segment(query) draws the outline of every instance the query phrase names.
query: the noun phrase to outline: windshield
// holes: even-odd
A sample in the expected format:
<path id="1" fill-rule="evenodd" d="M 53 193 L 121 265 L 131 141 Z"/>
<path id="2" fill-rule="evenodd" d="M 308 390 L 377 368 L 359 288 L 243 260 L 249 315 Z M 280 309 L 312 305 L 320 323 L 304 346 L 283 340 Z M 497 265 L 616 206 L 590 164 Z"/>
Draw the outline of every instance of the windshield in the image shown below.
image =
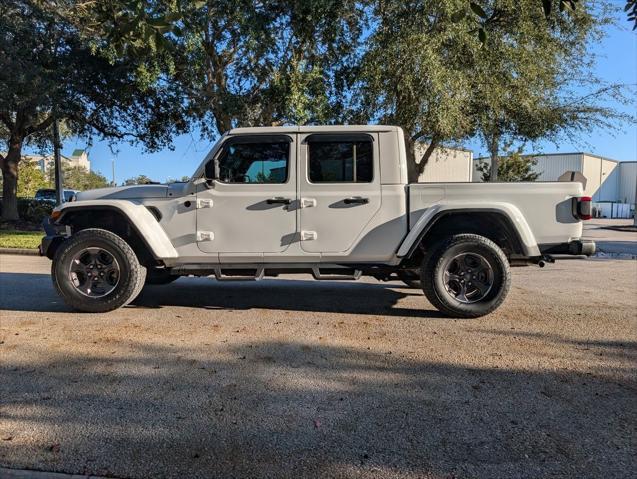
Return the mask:
<path id="1" fill-rule="evenodd" d="M 56 201 L 56 191 L 53 189 L 42 189 L 37 191 L 35 195 L 35 199 L 42 200 L 49 200 Z M 74 195 L 75 196 L 76 192 L 72 190 L 64 190 L 64 201 L 70 201 Z"/>
<path id="2" fill-rule="evenodd" d="M 49 189 L 41 189 L 36 192 L 35 197 L 37 199 L 55 200 L 56 199 L 55 190 Z"/>

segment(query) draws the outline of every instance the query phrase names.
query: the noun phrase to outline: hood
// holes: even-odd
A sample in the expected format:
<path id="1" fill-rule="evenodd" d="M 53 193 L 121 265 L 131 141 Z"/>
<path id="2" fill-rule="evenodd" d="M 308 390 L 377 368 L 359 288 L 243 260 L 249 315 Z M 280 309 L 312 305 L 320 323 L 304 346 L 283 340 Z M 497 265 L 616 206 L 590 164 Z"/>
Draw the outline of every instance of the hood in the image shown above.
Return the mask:
<path id="1" fill-rule="evenodd" d="M 103 199 L 130 199 L 153 198 L 167 198 L 170 185 L 161 185 L 151 184 L 149 185 L 135 185 L 119 187 L 103 188 L 84 191 L 76 194 L 76 201 Z"/>

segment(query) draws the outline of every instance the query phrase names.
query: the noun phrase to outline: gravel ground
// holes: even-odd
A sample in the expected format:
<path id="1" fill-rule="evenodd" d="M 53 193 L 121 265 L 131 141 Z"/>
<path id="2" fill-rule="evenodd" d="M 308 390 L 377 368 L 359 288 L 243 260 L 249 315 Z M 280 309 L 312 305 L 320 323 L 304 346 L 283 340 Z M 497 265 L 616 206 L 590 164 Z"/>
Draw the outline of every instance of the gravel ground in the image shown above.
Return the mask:
<path id="1" fill-rule="evenodd" d="M 565 260 L 540 270 L 536 267 L 514 269 L 512 294 L 500 311 L 479 320 L 452 320 L 440 316 L 419 293 L 394 282 L 321 283 L 285 277 L 254 283 L 218 283 L 204 279 L 184 278 L 169 286 L 147 288 L 133 306 L 105 315 L 73 314 L 57 299 L 50 282 L 47 259 L 0 255 L 0 466 L 129 478 L 292 477 L 503 478 L 571 477 L 576 478 L 633 478 L 637 466 L 637 261 Z"/>

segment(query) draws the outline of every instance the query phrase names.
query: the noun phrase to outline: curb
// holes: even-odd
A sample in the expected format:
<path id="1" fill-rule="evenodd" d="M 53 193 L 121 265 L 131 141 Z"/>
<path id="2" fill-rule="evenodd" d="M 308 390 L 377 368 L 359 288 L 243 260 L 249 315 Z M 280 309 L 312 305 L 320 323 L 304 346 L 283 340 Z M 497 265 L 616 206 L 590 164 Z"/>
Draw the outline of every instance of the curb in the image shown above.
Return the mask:
<path id="1" fill-rule="evenodd" d="M 5 479 L 108 479 L 101 476 L 58 473 L 52 472 L 18 469 L 13 469 L 0 467 L 0 478 Z"/>
<path id="2" fill-rule="evenodd" d="M 0 248 L 0 254 L 21 255 L 26 255 L 39 256 L 39 250 L 37 249 L 15 248 Z"/>

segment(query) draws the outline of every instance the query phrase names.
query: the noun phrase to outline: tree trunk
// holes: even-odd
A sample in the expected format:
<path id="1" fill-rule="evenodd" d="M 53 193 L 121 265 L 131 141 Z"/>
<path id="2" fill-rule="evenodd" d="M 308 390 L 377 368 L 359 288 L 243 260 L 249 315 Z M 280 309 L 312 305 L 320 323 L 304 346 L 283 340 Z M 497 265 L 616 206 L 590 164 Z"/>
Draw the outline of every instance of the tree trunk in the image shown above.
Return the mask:
<path id="1" fill-rule="evenodd" d="M 494 182 L 498 180 L 499 158 L 499 142 L 500 138 L 498 134 L 493 134 L 490 139 L 489 146 L 490 157 L 491 161 L 490 172 L 490 176 L 489 181 Z"/>
<path id="2" fill-rule="evenodd" d="M 416 162 L 415 153 L 415 143 L 407 133 L 404 136 L 407 158 L 407 178 L 410 183 L 414 182 L 418 182 L 419 173 L 418 172 L 418 166 Z"/>
<path id="3" fill-rule="evenodd" d="M 19 219 L 17 204 L 18 165 L 21 157 L 21 151 L 23 143 L 23 139 L 12 136 L 9 141 L 9 148 L 7 153 L 1 164 L 3 179 L 2 219 L 6 221 L 14 221 Z"/>
<path id="4" fill-rule="evenodd" d="M 438 146 L 439 142 L 436 138 L 432 138 L 419 162 L 417 162 L 415 147 L 416 143 L 411 137 L 405 134 L 405 142 L 407 153 L 407 162 L 408 182 L 417 182 L 422 174 L 434 150 Z"/>

